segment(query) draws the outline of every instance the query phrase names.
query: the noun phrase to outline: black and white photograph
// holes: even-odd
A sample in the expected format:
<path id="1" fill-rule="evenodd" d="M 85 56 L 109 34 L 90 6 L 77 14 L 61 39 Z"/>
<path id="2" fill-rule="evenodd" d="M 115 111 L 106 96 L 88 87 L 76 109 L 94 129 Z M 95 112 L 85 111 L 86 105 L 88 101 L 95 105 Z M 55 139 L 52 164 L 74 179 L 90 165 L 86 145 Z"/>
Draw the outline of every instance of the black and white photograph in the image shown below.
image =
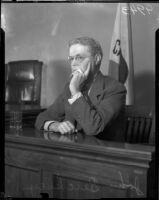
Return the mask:
<path id="1" fill-rule="evenodd" d="M 0 192 L 0 197 L 9 198 L 31 198 L 82 199 L 129 198 L 138 198 L 159 199 L 158 172 L 158 163 L 156 135 L 156 106 L 155 93 L 157 45 L 156 39 L 159 28 L 159 2 L 100 2 L 96 1 L 49 2 L 37 1 L 33 2 L 13 1 L 1 1 L 1 54 L 1 60 L 4 71 L 4 122 L 5 126 L 3 134 L 4 160 L 3 186 Z"/>

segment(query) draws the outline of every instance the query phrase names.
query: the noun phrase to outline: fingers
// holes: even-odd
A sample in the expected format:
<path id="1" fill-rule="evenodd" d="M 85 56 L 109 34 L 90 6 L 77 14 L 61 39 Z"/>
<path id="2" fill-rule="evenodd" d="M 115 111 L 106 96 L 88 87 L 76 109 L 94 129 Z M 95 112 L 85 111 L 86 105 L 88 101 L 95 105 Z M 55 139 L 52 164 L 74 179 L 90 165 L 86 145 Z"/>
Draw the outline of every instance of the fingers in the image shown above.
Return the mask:
<path id="1" fill-rule="evenodd" d="M 91 65 L 91 63 L 89 61 L 87 64 L 87 68 L 84 73 L 84 76 L 87 78 L 90 71 Z"/>
<path id="2" fill-rule="evenodd" d="M 80 86 L 87 77 L 85 76 L 85 72 L 84 72 L 80 69 L 76 69 L 78 70 L 74 71 L 72 75 L 73 75 L 70 83 L 72 83 L 74 85 L 76 85 L 74 86 L 79 88 Z"/>
<path id="3" fill-rule="evenodd" d="M 80 75 L 78 74 L 83 75 L 83 71 L 81 69 L 77 69 L 77 70 L 73 72 L 73 75 L 77 74 Z"/>
<path id="4" fill-rule="evenodd" d="M 90 72 L 91 64 L 89 59 L 85 59 L 78 70 L 75 71 L 75 74 L 78 74 L 78 76 L 83 78 L 84 80 L 87 79 L 89 72 Z"/>
<path id="5" fill-rule="evenodd" d="M 75 127 L 74 126 L 71 122 L 67 121 L 65 121 L 60 123 L 59 124 L 58 129 L 61 134 L 64 134 L 69 133 L 70 134 L 74 132 L 75 131 Z"/>
<path id="6" fill-rule="evenodd" d="M 82 80 L 83 81 L 85 78 L 85 76 L 82 70 L 80 69 L 76 70 L 73 74 L 73 77 L 74 79 L 79 81 L 80 84 Z"/>

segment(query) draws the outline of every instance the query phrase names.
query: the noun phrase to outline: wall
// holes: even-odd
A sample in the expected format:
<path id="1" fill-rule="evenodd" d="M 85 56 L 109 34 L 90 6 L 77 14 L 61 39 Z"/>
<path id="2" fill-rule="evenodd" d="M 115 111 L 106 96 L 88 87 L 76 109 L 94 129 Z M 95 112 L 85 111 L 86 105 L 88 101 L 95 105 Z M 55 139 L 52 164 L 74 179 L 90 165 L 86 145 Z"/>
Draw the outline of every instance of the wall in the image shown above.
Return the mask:
<path id="1" fill-rule="evenodd" d="M 61 91 L 68 79 L 70 72 L 70 68 L 67 60 L 68 54 L 68 48 L 67 44 L 68 40 L 78 36 L 87 35 L 94 37 L 101 43 L 103 49 L 104 57 L 102 64 L 101 71 L 105 74 L 107 74 L 109 58 L 109 52 L 112 32 L 116 13 L 117 3 L 24 3 L 15 3 L 17 4 L 2 3 L 2 24 L 6 34 L 5 39 L 5 62 L 24 59 L 38 59 L 44 62 L 43 74 L 42 95 L 41 103 L 43 107 L 50 105 Z M 155 96 L 154 88 L 155 72 L 155 31 L 159 25 L 159 3 L 142 4 L 131 4 L 132 8 L 132 25 L 133 30 L 132 34 L 133 40 L 134 64 L 135 76 L 135 100 L 137 105 L 147 105 L 154 106 Z M 136 13 L 133 9 L 136 8 Z"/>

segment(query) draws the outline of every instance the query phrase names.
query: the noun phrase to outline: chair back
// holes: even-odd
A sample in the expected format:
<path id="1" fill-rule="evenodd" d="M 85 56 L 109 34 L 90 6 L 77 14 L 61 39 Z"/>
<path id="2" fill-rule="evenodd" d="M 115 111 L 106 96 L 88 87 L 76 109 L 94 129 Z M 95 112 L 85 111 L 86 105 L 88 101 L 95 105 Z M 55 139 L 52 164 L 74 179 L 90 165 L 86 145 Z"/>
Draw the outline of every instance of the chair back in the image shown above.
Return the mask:
<path id="1" fill-rule="evenodd" d="M 152 126 L 154 118 L 153 110 L 152 109 L 147 107 L 131 106 L 126 106 L 126 114 L 125 112 L 126 119 L 125 117 L 126 122 L 125 139 L 126 142 L 130 143 L 154 143 L 154 126 Z M 151 138 L 151 142 L 150 141 Z"/>
<path id="2" fill-rule="evenodd" d="M 25 60 L 21 61 L 14 61 L 10 62 L 5 65 L 5 102 L 8 104 L 22 104 L 20 103 L 29 104 L 36 104 L 40 105 L 41 88 L 41 84 L 42 68 L 43 62 L 36 60 Z"/>

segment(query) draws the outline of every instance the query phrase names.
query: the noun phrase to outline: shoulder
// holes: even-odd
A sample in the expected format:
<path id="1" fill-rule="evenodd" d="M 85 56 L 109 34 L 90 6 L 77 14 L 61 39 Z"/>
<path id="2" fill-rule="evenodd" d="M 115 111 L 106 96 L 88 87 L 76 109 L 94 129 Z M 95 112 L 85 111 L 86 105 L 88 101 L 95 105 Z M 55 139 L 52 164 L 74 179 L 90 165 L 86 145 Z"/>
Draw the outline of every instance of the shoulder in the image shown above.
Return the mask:
<path id="1" fill-rule="evenodd" d="M 113 91 L 111 90 L 117 90 L 121 91 L 126 92 L 126 87 L 123 85 L 125 84 L 123 84 L 111 77 L 107 75 L 103 75 L 101 72 L 100 79 L 103 83 L 102 86 L 103 84 L 103 89 L 109 90 Z"/>
<path id="2" fill-rule="evenodd" d="M 112 86 L 120 88 L 126 90 L 126 89 L 123 83 L 120 82 L 109 76 L 105 76 L 105 81 L 107 85 L 108 86 Z"/>

